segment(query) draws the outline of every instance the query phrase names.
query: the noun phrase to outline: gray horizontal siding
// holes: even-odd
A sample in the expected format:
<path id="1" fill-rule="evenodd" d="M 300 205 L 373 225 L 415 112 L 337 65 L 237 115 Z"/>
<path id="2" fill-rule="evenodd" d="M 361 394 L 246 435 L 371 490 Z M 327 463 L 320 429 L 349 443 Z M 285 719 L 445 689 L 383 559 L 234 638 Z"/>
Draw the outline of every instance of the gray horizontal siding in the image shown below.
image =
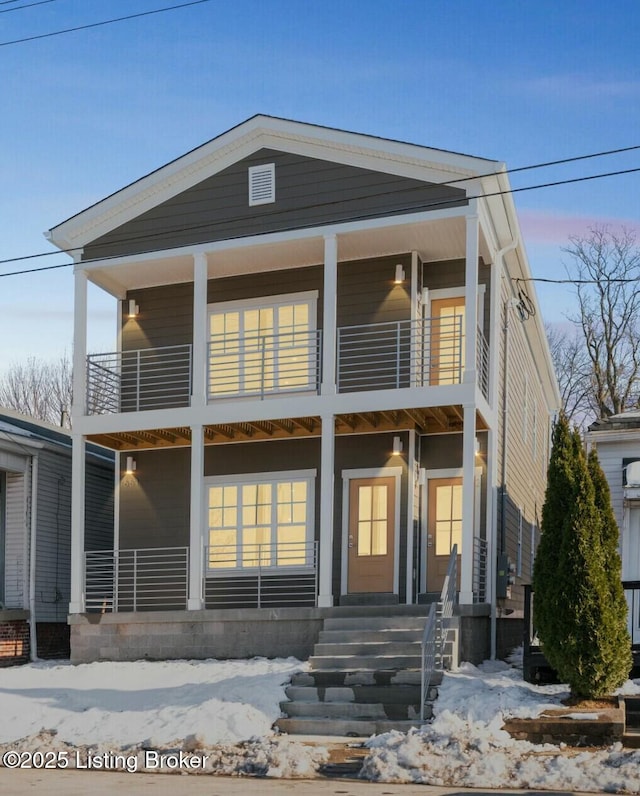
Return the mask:
<path id="1" fill-rule="evenodd" d="M 5 508 L 6 512 L 5 541 L 5 608 L 24 608 L 27 604 L 27 595 L 25 591 L 25 579 L 28 568 L 27 531 L 29 521 L 26 500 L 27 478 L 24 474 L 6 473 L 6 495 Z"/>
<path id="2" fill-rule="evenodd" d="M 83 259 L 130 254 L 271 232 L 307 227 L 354 219 L 382 217 L 437 206 L 452 206 L 466 203 L 465 192 L 459 189 L 269 149 L 263 149 L 205 180 L 85 246 Z M 250 207 L 248 203 L 248 167 L 275 162 L 276 199 L 274 203 Z"/>

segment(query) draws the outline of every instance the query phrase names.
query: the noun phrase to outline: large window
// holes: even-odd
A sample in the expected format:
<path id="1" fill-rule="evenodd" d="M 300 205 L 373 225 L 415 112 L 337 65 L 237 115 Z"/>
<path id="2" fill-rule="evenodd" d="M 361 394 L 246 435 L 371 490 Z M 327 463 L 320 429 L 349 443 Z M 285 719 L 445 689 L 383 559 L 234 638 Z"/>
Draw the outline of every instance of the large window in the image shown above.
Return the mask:
<path id="1" fill-rule="evenodd" d="M 208 566 L 210 570 L 226 570 L 231 569 L 254 570 L 258 567 L 305 567 L 313 561 L 313 496 L 314 472 L 300 472 L 228 477 L 209 480 L 207 485 L 208 535 Z"/>
<path id="2" fill-rule="evenodd" d="M 213 398 L 228 395 L 252 395 L 288 391 L 304 391 L 317 388 L 318 370 L 318 347 L 316 327 L 317 291 L 281 296 L 264 299 L 212 304 L 209 309 L 209 395 Z"/>

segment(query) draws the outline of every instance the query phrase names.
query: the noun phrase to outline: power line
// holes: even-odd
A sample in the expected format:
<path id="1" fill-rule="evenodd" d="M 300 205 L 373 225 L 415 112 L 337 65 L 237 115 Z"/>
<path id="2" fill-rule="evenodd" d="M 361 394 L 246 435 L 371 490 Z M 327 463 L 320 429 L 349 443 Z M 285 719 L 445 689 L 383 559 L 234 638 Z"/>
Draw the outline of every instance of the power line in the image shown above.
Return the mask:
<path id="1" fill-rule="evenodd" d="M 129 15 L 74 27 L 47 33 L 4 42 L 0 42 L 1 47 L 42 39 L 78 31 L 107 25 L 119 22 L 188 7 L 209 2 L 212 0 L 190 0 L 192 1 L 167 7 Z"/>
<path id="2" fill-rule="evenodd" d="M 56 0 L 38 0 L 37 2 L 33 2 L 28 4 L 7 9 L 0 10 L 0 14 L 7 13 L 32 7 L 58 1 Z M 0 3 L 1 6 L 6 3 Z M 17 0 L 12 0 L 10 1 L 14 2 Z"/>
<path id="3" fill-rule="evenodd" d="M 582 182 L 614 176 L 640 172 L 640 167 L 622 170 L 550 182 L 476 195 L 466 198 L 471 199 L 488 198 L 532 190 Z M 446 207 L 460 203 L 460 198 L 448 199 L 406 208 L 413 211 Z M 18 275 L 71 266 L 75 263 L 66 263 L 57 265 L 16 271 L 0 275 L 0 277 Z M 119 254 L 103 256 L 82 261 L 82 265 L 87 265 L 93 262 L 102 262 L 106 260 L 126 256 Z M 186 232 L 202 228 L 210 228 L 213 224 L 209 224 L 174 229 L 170 232 Z M 121 240 L 116 243 L 128 242 L 126 240 L 153 240 L 166 233 L 166 229 L 155 235 Z M 45 255 L 30 255 L 20 258 L 12 258 L 0 261 L 0 264 L 37 257 Z M 80 249 L 74 249 L 56 252 L 47 252 L 46 255 L 66 253 Z M 371 216 L 360 216 L 358 217 L 349 217 L 349 221 L 366 219 Z M 155 250 L 149 250 L 131 253 L 137 255 L 151 253 Z M 240 239 L 245 236 L 240 235 L 224 238 L 228 240 Z M 196 243 L 205 245 L 208 241 L 199 241 Z M 223 224 L 228 223 L 228 219 L 218 223 Z"/>

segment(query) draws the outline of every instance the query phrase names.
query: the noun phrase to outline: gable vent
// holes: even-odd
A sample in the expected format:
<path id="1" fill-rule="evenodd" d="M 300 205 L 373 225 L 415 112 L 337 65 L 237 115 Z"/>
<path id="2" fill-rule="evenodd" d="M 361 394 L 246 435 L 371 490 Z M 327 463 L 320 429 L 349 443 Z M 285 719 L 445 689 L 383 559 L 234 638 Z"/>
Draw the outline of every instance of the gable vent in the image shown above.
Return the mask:
<path id="1" fill-rule="evenodd" d="M 250 167 L 248 171 L 249 187 L 249 205 L 251 206 L 275 202 L 275 163 L 261 165 Z"/>

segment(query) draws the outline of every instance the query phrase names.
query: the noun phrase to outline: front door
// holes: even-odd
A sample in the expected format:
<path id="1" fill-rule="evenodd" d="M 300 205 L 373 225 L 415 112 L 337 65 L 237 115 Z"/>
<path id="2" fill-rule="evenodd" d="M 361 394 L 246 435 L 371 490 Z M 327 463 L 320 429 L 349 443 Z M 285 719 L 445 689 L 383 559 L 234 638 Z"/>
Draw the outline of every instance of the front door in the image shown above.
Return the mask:
<path id="1" fill-rule="evenodd" d="M 440 592 L 446 575 L 450 554 L 454 544 L 458 544 L 458 552 L 462 547 L 462 478 L 458 477 L 429 479 L 428 484 L 427 568 L 427 591 L 432 592 Z M 459 582 L 461 556 L 459 552 L 458 557 L 458 580 Z"/>
<path id="2" fill-rule="evenodd" d="M 464 344 L 465 296 L 453 297 L 455 298 L 432 300 L 431 306 L 430 353 L 429 361 L 430 385 L 457 384 L 461 382 L 464 368 Z"/>
<path id="3" fill-rule="evenodd" d="M 349 481 L 348 573 L 348 593 L 381 593 L 394 591 L 395 506 L 395 493 L 396 479 L 392 477 L 374 477 L 370 478 L 354 478 Z"/>

